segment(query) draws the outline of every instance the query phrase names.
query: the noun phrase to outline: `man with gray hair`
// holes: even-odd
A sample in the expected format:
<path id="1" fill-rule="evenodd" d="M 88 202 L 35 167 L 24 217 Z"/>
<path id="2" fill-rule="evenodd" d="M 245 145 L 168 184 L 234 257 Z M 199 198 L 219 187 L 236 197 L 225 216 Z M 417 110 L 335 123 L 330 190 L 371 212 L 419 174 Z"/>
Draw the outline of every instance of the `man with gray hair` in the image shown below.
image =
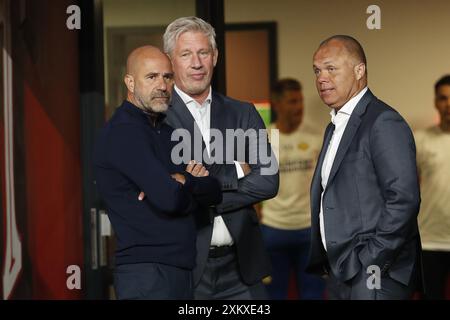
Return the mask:
<path id="1" fill-rule="evenodd" d="M 197 161 L 204 162 L 210 175 L 218 178 L 222 185 L 223 201 L 214 207 L 204 209 L 209 215 L 197 214 L 197 256 L 194 277 L 195 299 L 263 299 L 268 298 L 261 280 L 270 274 L 270 261 L 263 245 L 259 222 L 252 204 L 274 197 L 278 190 L 278 172 L 271 175 L 260 174 L 266 165 L 262 164 L 258 155 L 255 162 L 248 160 L 253 151 L 247 142 L 244 147 L 246 157 L 242 159 L 234 155 L 234 161 L 208 161 L 196 158 L 194 153 L 195 141 L 190 146 L 189 154 Z M 202 138 L 197 147 L 201 149 L 206 158 L 212 157 L 210 146 L 212 130 L 219 131 L 225 138 L 227 129 L 253 130 L 257 132 L 265 127 L 260 115 L 252 104 L 238 101 L 212 91 L 210 83 L 218 56 L 213 26 L 197 17 L 185 17 L 174 20 L 167 28 L 164 35 L 164 50 L 171 59 L 174 72 L 175 87 L 170 107 L 167 112 L 167 122 L 174 128 L 187 129 L 193 138 L 196 130 Z M 222 155 L 233 154 L 235 150 L 228 150 L 225 142 Z M 272 158 L 270 145 L 266 144 L 266 150 Z"/>

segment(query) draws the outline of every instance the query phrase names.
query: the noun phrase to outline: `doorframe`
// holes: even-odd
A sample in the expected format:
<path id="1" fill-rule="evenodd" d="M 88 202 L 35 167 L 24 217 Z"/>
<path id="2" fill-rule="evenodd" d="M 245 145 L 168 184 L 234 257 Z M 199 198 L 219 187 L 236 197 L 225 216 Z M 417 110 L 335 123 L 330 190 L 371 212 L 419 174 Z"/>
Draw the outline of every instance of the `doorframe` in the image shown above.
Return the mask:
<path id="1" fill-rule="evenodd" d="M 267 31 L 268 35 L 269 57 L 269 84 L 271 89 L 275 84 L 278 79 L 278 50 L 277 27 L 277 22 L 273 21 L 269 21 L 267 22 L 261 22 L 239 23 L 227 23 L 225 26 L 225 32 L 230 31 L 243 31 L 262 30 Z M 273 123 L 276 119 L 276 114 L 271 107 L 271 120 Z"/>
<path id="2" fill-rule="evenodd" d="M 102 207 L 101 201 L 96 187 L 92 161 L 92 153 L 97 131 L 104 123 L 104 70 L 103 47 L 103 5 L 102 0 L 79 0 L 81 12 L 81 30 L 79 30 L 79 59 L 80 81 L 80 115 L 81 137 L 81 147 L 83 214 L 83 247 L 84 251 L 83 284 L 85 299 L 107 299 L 109 295 L 109 285 L 112 281 L 109 268 L 100 264 L 101 254 L 100 250 L 101 246 L 100 227 L 100 216 L 99 212 Z"/>

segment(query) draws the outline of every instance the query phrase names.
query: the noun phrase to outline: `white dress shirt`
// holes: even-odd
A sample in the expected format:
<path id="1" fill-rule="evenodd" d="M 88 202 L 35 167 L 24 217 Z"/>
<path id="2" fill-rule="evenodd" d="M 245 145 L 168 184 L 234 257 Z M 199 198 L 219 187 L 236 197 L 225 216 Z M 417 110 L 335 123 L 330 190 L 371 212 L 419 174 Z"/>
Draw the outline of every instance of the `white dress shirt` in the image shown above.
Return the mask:
<path id="1" fill-rule="evenodd" d="M 210 122 L 212 93 L 211 86 L 209 89 L 209 93 L 205 101 L 201 105 L 194 99 L 182 91 L 175 84 L 174 88 L 189 110 L 201 132 L 208 154 L 210 156 Z M 212 235 L 211 246 L 220 246 L 231 245 L 234 243 L 231 235 L 223 220 L 222 216 L 219 215 L 214 218 L 213 233 Z M 244 173 L 239 163 L 234 161 L 237 172 L 238 179 L 244 178 Z"/>
<path id="2" fill-rule="evenodd" d="M 324 224 L 323 205 L 323 196 L 325 191 L 332 166 L 342 137 L 351 115 L 357 104 L 366 92 L 368 90 L 366 86 L 365 88 L 352 98 L 336 113 L 335 109 L 332 109 L 330 113 L 331 117 L 331 122 L 334 124 L 335 128 L 323 161 L 321 173 L 321 181 L 322 189 L 319 218 L 321 239 L 325 250 L 327 250 Z"/>

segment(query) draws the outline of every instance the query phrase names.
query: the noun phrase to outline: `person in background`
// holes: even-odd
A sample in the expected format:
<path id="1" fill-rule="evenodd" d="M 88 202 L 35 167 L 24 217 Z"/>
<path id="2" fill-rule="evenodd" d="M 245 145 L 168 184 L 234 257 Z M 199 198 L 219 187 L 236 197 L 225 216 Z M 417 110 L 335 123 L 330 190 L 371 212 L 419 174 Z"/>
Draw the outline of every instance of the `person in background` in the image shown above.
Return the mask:
<path id="1" fill-rule="evenodd" d="M 261 218 L 261 227 L 266 247 L 271 257 L 272 267 L 271 281 L 267 286 L 271 299 L 287 299 L 291 270 L 295 275 L 298 295 L 302 299 L 323 299 L 325 284 L 324 280 L 317 276 L 306 273 L 305 270 L 310 246 L 311 222 L 309 194 L 309 189 L 317 158 L 320 151 L 321 143 L 320 137 L 309 130 L 305 130 L 302 124 L 304 113 L 304 102 L 301 83 L 294 79 L 285 78 L 276 82 L 271 91 L 271 106 L 276 113 L 276 121 L 270 129 L 279 131 L 279 141 L 271 141 L 273 149 L 278 156 L 280 179 L 279 191 L 276 197 L 262 203 Z"/>
<path id="2" fill-rule="evenodd" d="M 415 133 L 417 148 L 417 160 L 420 180 L 422 203 L 419 218 L 419 229 L 421 234 L 423 253 L 423 265 L 426 299 L 445 299 L 445 291 L 450 269 L 450 160 L 450 75 L 445 75 L 437 81 L 434 87 L 435 98 L 434 103 L 439 115 L 439 124 L 424 130 L 420 130 Z"/>

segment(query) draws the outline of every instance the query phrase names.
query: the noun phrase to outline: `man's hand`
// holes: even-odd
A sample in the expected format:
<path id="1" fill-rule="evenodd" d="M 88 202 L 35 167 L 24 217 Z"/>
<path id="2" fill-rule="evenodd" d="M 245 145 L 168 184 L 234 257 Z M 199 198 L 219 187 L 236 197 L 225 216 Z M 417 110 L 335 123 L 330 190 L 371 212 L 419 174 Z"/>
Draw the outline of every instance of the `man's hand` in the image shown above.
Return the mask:
<path id="1" fill-rule="evenodd" d="M 246 163 L 245 162 L 243 163 L 239 162 L 241 163 L 239 163 L 243 171 L 245 177 L 246 176 L 249 174 L 250 174 L 251 170 L 250 166 Z"/>
<path id="2" fill-rule="evenodd" d="M 200 163 L 198 163 L 194 160 L 191 160 L 187 166 L 185 171 L 196 177 L 204 177 L 209 175 L 209 171 Z"/>
<path id="3" fill-rule="evenodd" d="M 177 181 L 178 182 L 184 185 L 185 183 L 185 176 L 179 173 L 173 173 L 175 174 L 171 174 L 171 177 Z"/>

